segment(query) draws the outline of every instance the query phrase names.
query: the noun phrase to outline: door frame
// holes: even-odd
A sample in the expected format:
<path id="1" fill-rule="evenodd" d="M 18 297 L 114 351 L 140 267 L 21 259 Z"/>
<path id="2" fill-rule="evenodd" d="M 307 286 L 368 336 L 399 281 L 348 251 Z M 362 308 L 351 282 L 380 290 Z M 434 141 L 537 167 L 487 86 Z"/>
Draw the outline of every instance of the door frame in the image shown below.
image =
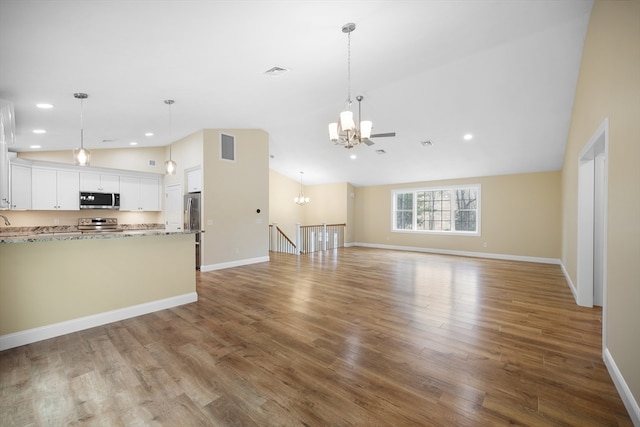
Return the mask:
<path id="1" fill-rule="evenodd" d="M 609 136 L 609 119 L 605 118 L 580 153 L 578 159 L 578 197 L 577 252 L 577 284 L 576 301 L 578 305 L 592 307 L 594 300 L 594 239 L 597 233 L 601 233 L 602 251 L 602 301 L 603 313 L 602 317 L 603 327 L 603 348 L 606 348 L 606 317 L 607 303 L 606 299 L 607 289 L 607 247 L 608 237 L 607 233 L 608 215 L 608 158 Z M 596 180 L 603 180 L 601 200 L 596 200 L 595 190 Z M 596 225 L 596 203 L 602 203 L 602 219 Z M 602 227 L 596 230 L 596 226 Z"/>

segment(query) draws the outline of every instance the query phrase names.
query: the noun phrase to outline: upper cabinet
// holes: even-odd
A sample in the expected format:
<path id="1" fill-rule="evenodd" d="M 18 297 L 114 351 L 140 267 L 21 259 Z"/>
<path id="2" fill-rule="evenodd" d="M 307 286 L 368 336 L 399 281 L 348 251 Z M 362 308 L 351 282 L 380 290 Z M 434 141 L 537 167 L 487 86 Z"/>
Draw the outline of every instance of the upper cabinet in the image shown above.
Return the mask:
<path id="1" fill-rule="evenodd" d="M 161 183 L 159 178 L 151 178 L 128 176 L 120 176 L 120 211 L 160 211 L 161 207 L 160 203 Z"/>
<path id="2" fill-rule="evenodd" d="M 94 192 L 115 193 L 120 192 L 120 175 L 92 172 L 80 172 L 80 191 Z"/>
<path id="3" fill-rule="evenodd" d="M 186 171 L 187 188 L 187 192 L 202 192 L 202 172 L 200 167 L 196 168 L 192 169 Z"/>
<path id="4" fill-rule="evenodd" d="M 10 162 L 10 195 L 7 199 L 10 209 L 21 210 L 80 210 L 79 201 L 81 191 L 90 192 L 121 193 L 121 210 L 140 211 L 161 211 L 161 186 L 164 178 L 161 174 L 104 168 L 86 167 L 42 161 L 35 161 L 17 158 Z"/>
<path id="5" fill-rule="evenodd" d="M 32 210 L 79 210 L 79 172 L 68 170 L 60 170 L 34 167 L 32 170 Z"/>
<path id="6" fill-rule="evenodd" d="M 32 203 L 32 174 L 30 166 L 11 164 L 10 171 L 10 209 L 21 210 L 27 210 L 31 209 Z"/>

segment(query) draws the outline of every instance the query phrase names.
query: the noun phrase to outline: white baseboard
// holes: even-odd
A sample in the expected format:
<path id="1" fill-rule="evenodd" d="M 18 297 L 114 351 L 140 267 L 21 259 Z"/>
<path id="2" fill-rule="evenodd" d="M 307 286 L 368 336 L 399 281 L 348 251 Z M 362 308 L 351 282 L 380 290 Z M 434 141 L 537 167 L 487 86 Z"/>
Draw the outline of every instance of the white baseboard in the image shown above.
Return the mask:
<path id="1" fill-rule="evenodd" d="M 63 335 L 118 321 L 165 309 L 166 309 L 198 301 L 198 296 L 196 292 L 189 293 L 168 298 L 96 314 L 27 330 L 0 336 L 0 351 Z"/>
<path id="2" fill-rule="evenodd" d="M 605 348 L 603 358 L 606 366 L 617 390 L 620 395 L 632 421 L 635 426 L 640 426 L 640 407 L 638 403 L 634 398 L 628 386 L 616 364 L 611 354 L 607 348 Z"/>
<path id="3" fill-rule="evenodd" d="M 563 263 L 561 261 L 560 265 L 564 276 L 574 297 L 574 301 L 578 304 L 577 289 Z"/>
<path id="4" fill-rule="evenodd" d="M 375 244 L 357 242 L 352 244 L 352 246 L 357 246 L 384 249 L 419 252 L 461 256 L 484 258 L 508 260 L 552 264 L 561 264 L 560 259 L 513 255 L 507 254 L 488 253 L 482 252 L 462 251 L 419 247 L 399 246 Z"/>
<path id="5" fill-rule="evenodd" d="M 269 256 L 263 256 L 265 257 L 260 257 L 240 260 L 222 263 L 209 265 L 202 265 L 200 270 L 203 272 L 218 270 L 235 267 L 265 262 L 267 262 L 270 260 Z"/>

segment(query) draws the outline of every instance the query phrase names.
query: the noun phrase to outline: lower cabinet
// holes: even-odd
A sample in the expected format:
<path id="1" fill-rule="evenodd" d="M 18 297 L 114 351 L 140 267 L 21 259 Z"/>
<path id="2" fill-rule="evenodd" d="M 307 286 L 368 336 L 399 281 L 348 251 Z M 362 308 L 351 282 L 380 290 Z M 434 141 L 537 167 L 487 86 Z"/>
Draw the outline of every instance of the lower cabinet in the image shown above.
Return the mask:
<path id="1" fill-rule="evenodd" d="M 120 211 L 161 211 L 160 199 L 161 187 L 160 179 L 151 178 L 120 176 Z"/>

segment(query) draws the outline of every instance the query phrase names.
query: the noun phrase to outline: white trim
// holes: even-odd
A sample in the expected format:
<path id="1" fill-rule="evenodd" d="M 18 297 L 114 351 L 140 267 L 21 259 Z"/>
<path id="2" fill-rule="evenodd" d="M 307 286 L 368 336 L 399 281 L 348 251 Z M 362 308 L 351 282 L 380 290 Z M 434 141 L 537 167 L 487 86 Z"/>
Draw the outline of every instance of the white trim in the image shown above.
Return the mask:
<path id="1" fill-rule="evenodd" d="M 271 261 L 268 255 L 263 257 L 260 257 L 240 260 L 221 263 L 201 266 L 201 271 L 204 272 L 212 271 L 241 266 L 259 263 Z"/>
<path id="2" fill-rule="evenodd" d="M 114 310 L 78 318 L 53 324 L 4 335 L 0 336 L 0 351 L 63 335 L 146 314 L 198 301 L 198 296 L 196 292 L 189 293 Z"/>
<path id="3" fill-rule="evenodd" d="M 634 398 L 622 374 L 618 368 L 611 354 L 607 348 L 605 348 L 603 358 L 605 364 L 620 396 L 628 412 L 634 426 L 640 426 L 640 407 L 638 403 Z"/>
<path id="4" fill-rule="evenodd" d="M 443 249 L 417 247 L 385 245 L 357 242 L 350 244 L 353 246 L 357 246 L 384 249 L 419 252 L 440 254 L 449 255 L 496 259 L 531 262 L 550 264 L 561 264 L 561 259 L 524 256 L 505 254 L 490 253 L 466 251 L 449 250 Z"/>
<path id="5" fill-rule="evenodd" d="M 577 305 L 577 302 L 578 298 L 577 289 L 563 263 L 561 261 L 560 265 L 564 276 L 566 280 L 573 295 L 575 301 Z"/>

